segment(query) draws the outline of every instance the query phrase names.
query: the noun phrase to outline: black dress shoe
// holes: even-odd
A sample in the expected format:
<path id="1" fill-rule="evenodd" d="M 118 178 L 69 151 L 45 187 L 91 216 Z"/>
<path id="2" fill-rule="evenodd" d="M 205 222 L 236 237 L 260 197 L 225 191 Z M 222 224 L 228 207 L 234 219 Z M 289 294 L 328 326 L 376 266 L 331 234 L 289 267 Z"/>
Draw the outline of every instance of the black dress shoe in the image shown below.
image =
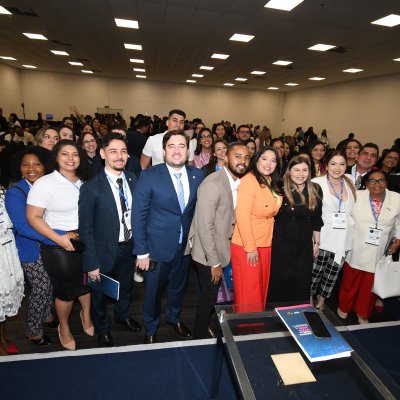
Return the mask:
<path id="1" fill-rule="evenodd" d="M 116 323 L 121 324 L 127 329 L 133 332 L 137 332 L 141 331 L 141 327 L 142 328 L 140 324 L 132 318 L 126 318 L 126 319 L 121 321 L 117 320 L 116 319 Z"/>
<path id="2" fill-rule="evenodd" d="M 210 326 L 207 329 L 207 330 L 206 334 L 208 338 L 216 338 L 216 333 L 214 328 Z"/>
<path id="3" fill-rule="evenodd" d="M 156 338 L 155 335 L 148 335 L 150 336 L 145 335 L 144 339 L 143 344 L 151 344 L 156 342 Z"/>
<path id="4" fill-rule="evenodd" d="M 110 333 L 106 334 L 99 334 L 98 337 L 98 342 L 100 347 L 113 347 L 113 339 Z"/>
<path id="5" fill-rule="evenodd" d="M 192 333 L 188 327 L 182 322 L 179 322 L 175 324 L 166 321 L 167 325 L 171 326 L 176 332 L 178 336 L 182 337 L 183 338 L 188 338 L 192 337 Z"/>
<path id="6" fill-rule="evenodd" d="M 43 334 L 42 337 L 35 339 L 29 339 L 29 342 L 34 344 L 39 347 L 45 347 L 51 344 L 51 340 L 50 337 L 45 334 Z"/>

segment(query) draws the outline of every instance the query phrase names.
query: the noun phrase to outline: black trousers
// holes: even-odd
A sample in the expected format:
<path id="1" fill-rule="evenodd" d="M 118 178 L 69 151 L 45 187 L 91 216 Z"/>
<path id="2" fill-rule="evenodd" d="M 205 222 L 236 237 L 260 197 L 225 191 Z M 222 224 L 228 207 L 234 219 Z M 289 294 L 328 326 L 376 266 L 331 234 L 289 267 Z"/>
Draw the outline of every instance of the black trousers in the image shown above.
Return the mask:
<path id="1" fill-rule="evenodd" d="M 207 331 L 210 321 L 210 319 L 215 310 L 214 308 L 217 301 L 219 286 L 220 288 L 221 280 L 217 285 L 211 282 L 211 267 L 199 263 L 194 261 L 194 264 L 197 271 L 200 287 L 200 296 L 196 312 L 193 335 L 194 339 L 200 339 L 207 338 Z"/>
<path id="2" fill-rule="evenodd" d="M 100 270 L 100 272 L 120 282 L 120 287 L 119 300 L 115 302 L 114 314 L 115 320 L 122 321 L 128 317 L 128 313 L 132 297 L 132 292 L 133 276 L 135 265 L 135 258 L 132 253 L 132 242 L 118 247 L 117 256 L 112 269 L 106 272 Z M 94 327 L 97 334 L 106 334 L 110 332 L 111 323 L 111 319 L 107 312 L 107 296 L 98 290 L 91 289 L 91 314 Z"/>

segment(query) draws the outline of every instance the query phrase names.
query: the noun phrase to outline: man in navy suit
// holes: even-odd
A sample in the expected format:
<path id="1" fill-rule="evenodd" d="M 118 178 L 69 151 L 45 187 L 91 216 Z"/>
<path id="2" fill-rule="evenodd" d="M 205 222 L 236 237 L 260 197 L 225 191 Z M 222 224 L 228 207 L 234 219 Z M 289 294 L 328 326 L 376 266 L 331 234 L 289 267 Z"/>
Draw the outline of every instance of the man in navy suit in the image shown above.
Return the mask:
<path id="1" fill-rule="evenodd" d="M 168 299 L 166 313 L 166 323 L 173 327 L 178 335 L 183 338 L 191 337 L 191 332 L 184 323 L 180 320 L 183 298 L 188 276 L 188 267 L 184 260 L 184 252 L 197 198 L 197 189 L 203 179 L 203 172 L 193 167 L 184 165 L 188 158 L 189 138 L 180 130 L 167 132 L 163 138 L 163 151 L 165 159 L 164 163 L 142 171 L 134 191 L 132 212 L 134 224 L 133 230 L 134 242 L 134 252 L 137 256 L 137 267 L 145 271 L 145 289 L 143 309 L 143 319 L 145 327 L 145 336 L 144 343 L 153 343 L 160 322 L 161 304 L 161 299 L 164 288 L 168 286 Z M 154 269 L 154 262 L 158 263 Z"/>
<path id="2" fill-rule="evenodd" d="M 135 261 L 133 254 L 132 226 L 133 226 L 131 214 L 133 189 L 136 182 L 136 175 L 130 172 L 124 172 L 128 157 L 126 142 L 123 136 L 118 133 L 109 133 L 103 139 L 103 144 L 100 153 L 105 162 L 105 169 L 81 187 L 79 201 L 79 231 L 80 237 L 85 246 L 83 270 L 88 272 L 88 279 L 96 281 L 101 279 L 100 273 L 105 274 L 120 282 L 120 294 L 119 299 L 116 303 L 114 312 L 116 322 L 122 324 L 130 331 L 137 332 L 141 330 L 141 326 L 133 319 L 128 317 L 128 310 L 131 303 L 132 289 L 132 283 Z M 111 318 L 107 315 L 106 304 L 106 296 L 98 290 L 91 290 L 91 310 L 93 323 L 99 339 L 99 345 L 103 347 L 113 347 L 113 340 L 110 332 Z"/>

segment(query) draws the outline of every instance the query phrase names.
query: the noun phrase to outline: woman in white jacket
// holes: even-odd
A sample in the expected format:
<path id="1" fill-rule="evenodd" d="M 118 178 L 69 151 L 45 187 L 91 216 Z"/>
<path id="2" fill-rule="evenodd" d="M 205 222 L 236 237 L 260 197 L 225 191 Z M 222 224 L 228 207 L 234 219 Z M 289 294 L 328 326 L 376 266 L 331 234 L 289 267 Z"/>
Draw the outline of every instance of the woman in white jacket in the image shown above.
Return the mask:
<path id="1" fill-rule="evenodd" d="M 318 256 L 314 261 L 312 274 L 311 291 L 311 297 L 310 301 L 312 305 L 316 294 L 318 299 L 317 306 L 320 310 L 324 310 L 325 299 L 330 297 L 332 291 L 344 262 L 346 254 L 351 248 L 354 222 L 352 218 L 352 211 L 355 203 L 356 193 L 351 176 L 345 174 L 346 167 L 347 163 L 345 154 L 340 151 L 336 150 L 328 154 L 326 167 L 327 169 L 327 175 L 320 177 L 316 177 L 312 181 L 320 185 L 323 192 L 322 217 L 324 224 L 321 230 Z"/>
<path id="2" fill-rule="evenodd" d="M 394 254 L 400 248 L 400 194 L 387 190 L 387 175 L 381 170 L 371 170 L 365 177 L 367 190 L 357 191 L 357 202 L 353 211 L 355 226 L 352 250 L 347 256 L 343 271 L 343 276 L 339 292 L 339 307 L 337 311 L 340 318 L 345 319 L 350 311 L 354 310 L 357 314 L 359 324 L 368 323 L 368 319 L 372 313 L 377 296 L 371 291 L 373 286 L 376 264 L 384 254 L 386 246 L 388 254 Z"/>

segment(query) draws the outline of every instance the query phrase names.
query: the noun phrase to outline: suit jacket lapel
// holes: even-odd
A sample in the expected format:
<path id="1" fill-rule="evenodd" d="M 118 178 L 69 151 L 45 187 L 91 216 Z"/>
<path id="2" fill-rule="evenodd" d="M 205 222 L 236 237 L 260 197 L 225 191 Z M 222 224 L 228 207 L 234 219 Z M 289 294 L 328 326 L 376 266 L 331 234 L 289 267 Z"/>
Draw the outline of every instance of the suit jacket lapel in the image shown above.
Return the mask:
<path id="1" fill-rule="evenodd" d="M 104 194 L 105 197 L 110 204 L 110 211 L 114 213 L 114 217 L 116 217 L 119 221 L 118 211 L 114 196 L 109 182 L 105 174 L 105 172 L 101 172 L 103 173 L 100 173 L 100 177 L 102 185 L 100 195 Z"/>
<path id="2" fill-rule="evenodd" d="M 165 163 L 164 162 L 162 170 L 161 168 L 161 173 L 163 177 L 162 181 L 166 183 L 165 191 L 166 189 L 166 193 L 168 196 L 168 191 L 171 197 L 174 198 L 174 203 L 177 209 L 181 212 L 181 210 L 178 199 L 174 184 L 174 183 L 167 167 Z"/>
<path id="3" fill-rule="evenodd" d="M 228 199 L 232 212 L 234 212 L 233 194 L 232 191 L 230 184 L 229 179 L 225 171 L 223 172 L 224 176 L 223 181 L 223 186 L 227 193 Z"/>
<path id="4" fill-rule="evenodd" d="M 196 176 L 191 170 L 186 167 L 187 174 L 189 183 L 189 188 L 190 192 L 189 195 L 188 202 L 185 209 L 187 208 L 189 204 L 193 201 L 195 196 L 197 193 L 197 189 L 198 185 L 197 184 L 197 180 Z"/>

